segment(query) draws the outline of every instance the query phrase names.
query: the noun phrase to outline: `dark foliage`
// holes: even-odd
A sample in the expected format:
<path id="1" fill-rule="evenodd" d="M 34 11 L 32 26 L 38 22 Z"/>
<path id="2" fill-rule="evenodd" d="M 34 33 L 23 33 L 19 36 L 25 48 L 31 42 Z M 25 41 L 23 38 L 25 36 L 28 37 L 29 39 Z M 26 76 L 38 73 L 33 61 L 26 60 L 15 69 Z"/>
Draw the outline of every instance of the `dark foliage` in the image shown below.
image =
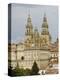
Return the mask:
<path id="1" fill-rule="evenodd" d="M 31 75 L 38 75 L 39 68 L 38 67 L 36 62 L 34 62 L 34 63 L 31 70 Z"/>
<path id="2" fill-rule="evenodd" d="M 34 75 L 38 75 L 39 68 L 38 67 L 36 62 L 34 62 L 34 63 L 31 70 L 27 68 L 26 69 L 20 68 L 18 66 L 14 69 L 13 70 L 11 66 L 8 70 L 8 75 L 13 76 L 23 76 Z"/>

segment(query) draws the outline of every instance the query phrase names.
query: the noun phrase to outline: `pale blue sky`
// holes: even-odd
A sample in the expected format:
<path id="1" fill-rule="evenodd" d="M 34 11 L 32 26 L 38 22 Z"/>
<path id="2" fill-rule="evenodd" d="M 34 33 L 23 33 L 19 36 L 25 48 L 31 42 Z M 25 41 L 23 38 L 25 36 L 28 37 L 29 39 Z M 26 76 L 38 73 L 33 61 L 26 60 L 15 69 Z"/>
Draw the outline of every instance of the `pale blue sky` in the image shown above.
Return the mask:
<path id="1" fill-rule="evenodd" d="M 32 23 L 34 28 L 37 27 L 39 32 L 41 32 L 42 27 L 41 29 L 41 27 L 43 20 L 44 13 L 46 13 L 47 18 L 49 27 L 49 31 L 51 35 L 52 39 L 52 41 L 56 41 L 56 39 L 58 36 L 58 7 L 56 6 L 52 6 L 38 5 L 32 5 L 18 4 L 12 4 L 11 19 L 11 36 L 12 42 L 20 42 L 20 40 L 23 40 L 25 36 L 25 34 L 26 26 L 25 26 L 27 22 L 27 18 L 29 13 L 29 8 L 30 10 L 30 14 L 32 18 Z"/>

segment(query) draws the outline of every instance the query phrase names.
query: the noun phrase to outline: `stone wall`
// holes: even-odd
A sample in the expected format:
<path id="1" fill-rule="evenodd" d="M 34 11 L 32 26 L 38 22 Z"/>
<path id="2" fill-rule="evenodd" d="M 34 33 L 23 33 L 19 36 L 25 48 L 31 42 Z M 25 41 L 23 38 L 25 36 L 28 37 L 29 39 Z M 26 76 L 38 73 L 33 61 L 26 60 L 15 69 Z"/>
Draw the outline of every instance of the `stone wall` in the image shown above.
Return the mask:
<path id="1" fill-rule="evenodd" d="M 24 50 L 20 50 L 22 51 L 18 50 L 16 53 L 14 52 L 9 53 L 11 54 L 11 65 L 14 69 L 17 65 L 17 61 L 18 63 L 20 68 L 31 68 L 35 60 L 37 64 L 39 68 L 39 69 L 43 69 L 47 67 L 48 66 L 50 57 L 51 57 L 51 52 L 50 54 L 49 50 L 45 50 L 37 49 L 28 49 Z M 17 55 L 17 59 L 16 57 Z M 23 58 L 22 59 L 22 57 L 23 57 Z"/>

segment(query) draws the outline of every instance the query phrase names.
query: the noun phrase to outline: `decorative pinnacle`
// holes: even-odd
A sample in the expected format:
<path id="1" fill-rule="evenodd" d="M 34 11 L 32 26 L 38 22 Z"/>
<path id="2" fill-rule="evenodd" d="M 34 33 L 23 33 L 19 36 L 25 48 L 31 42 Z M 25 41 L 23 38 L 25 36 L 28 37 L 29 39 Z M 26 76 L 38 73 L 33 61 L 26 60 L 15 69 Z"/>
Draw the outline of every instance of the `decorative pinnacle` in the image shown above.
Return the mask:
<path id="1" fill-rule="evenodd" d="M 30 10 L 29 8 L 28 13 L 28 18 L 27 22 L 31 22 Z"/>
<path id="2" fill-rule="evenodd" d="M 47 21 L 46 14 L 47 13 L 44 13 L 44 17 L 43 21 L 46 22 Z"/>

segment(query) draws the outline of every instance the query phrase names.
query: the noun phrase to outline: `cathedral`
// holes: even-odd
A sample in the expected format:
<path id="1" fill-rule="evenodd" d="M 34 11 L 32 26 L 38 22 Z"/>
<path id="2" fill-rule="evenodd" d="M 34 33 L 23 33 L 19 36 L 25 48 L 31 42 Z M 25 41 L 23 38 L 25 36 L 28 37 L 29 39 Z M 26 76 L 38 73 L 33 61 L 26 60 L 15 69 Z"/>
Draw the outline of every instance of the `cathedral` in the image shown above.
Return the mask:
<path id="1" fill-rule="evenodd" d="M 43 22 L 41 28 L 42 29 L 41 32 L 38 32 L 37 26 L 34 30 L 34 27 L 32 23 L 32 19 L 30 14 L 29 14 L 27 19 L 27 23 L 25 27 L 26 27 L 25 32 L 25 38 L 23 42 L 20 42 L 16 44 L 14 43 L 10 44 L 9 42 L 8 49 L 8 53 L 9 51 L 8 56 L 8 67 L 10 67 L 10 65 L 13 69 L 17 66 L 20 68 L 24 68 L 24 69 L 28 68 L 31 69 L 34 62 L 35 60 L 37 64 L 39 68 L 39 69 L 45 71 L 43 70 L 47 71 L 52 64 L 53 67 L 53 64 L 57 64 L 58 62 L 58 38 L 57 41 L 53 44 L 52 45 L 51 40 L 52 38 L 49 32 L 49 28 L 47 18 L 45 13 L 43 17 Z M 52 49 L 52 48 L 54 48 L 53 52 Z M 54 63 L 55 60 L 56 63 Z M 54 46 L 56 47 L 53 47 Z"/>
<path id="2" fill-rule="evenodd" d="M 25 45 L 26 43 L 26 48 L 30 48 L 34 47 L 41 48 L 44 46 L 47 46 L 48 48 L 48 44 L 49 45 L 51 41 L 51 37 L 48 29 L 48 25 L 46 15 L 45 13 L 44 15 L 42 27 L 42 32 L 41 33 L 37 31 L 39 30 L 36 28 L 34 30 L 32 23 L 30 15 L 28 15 L 27 23 L 26 28 L 25 37 L 26 35 Z"/>

